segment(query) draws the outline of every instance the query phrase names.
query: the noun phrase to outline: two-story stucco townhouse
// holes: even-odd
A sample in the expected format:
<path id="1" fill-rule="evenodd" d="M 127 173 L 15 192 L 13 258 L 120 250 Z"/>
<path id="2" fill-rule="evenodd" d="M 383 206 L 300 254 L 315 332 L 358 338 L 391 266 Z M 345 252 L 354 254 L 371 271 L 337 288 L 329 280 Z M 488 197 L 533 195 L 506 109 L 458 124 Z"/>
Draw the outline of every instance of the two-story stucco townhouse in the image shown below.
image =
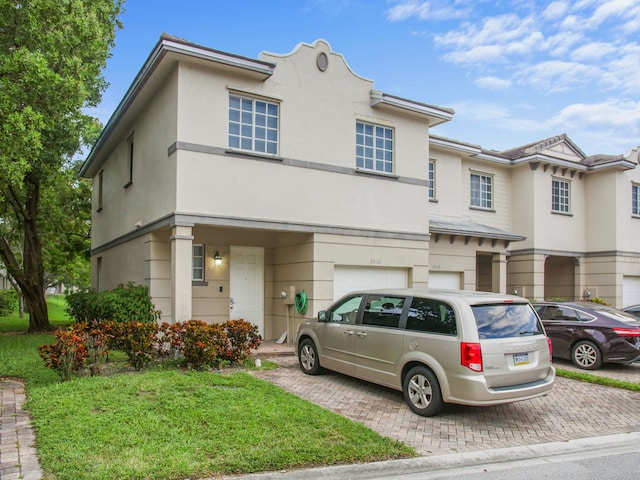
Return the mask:
<path id="1" fill-rule="evenodd" d="M 299 45 L 288 55 L 264 53 L 252 60 L 163 35 L 110 119 L 80 173 L 93 180 L 92 272 L 94 288 L 107 290 L 130 280 L 147 285 L 164 321 L 199 319 L 213 322 L 242 317 L 256 324 L 266 339 L 275 339 L 287 331 L 290 341 L 301 316 L 311 316 L 341 294 L 356 288 L 416 286 L 512 292 L 535 299 L 551 296 L 581 298 L 586 290 L 618 306 L 640 300 L 640 174 L 637 150 L 627 157 L 587 157 L 564 135 L 506 152 L 487 151 L 476 145 L 432 135 L 429 128 L 452 119 L 454 111 L 377 92 L 372 82 L 352 72 L 342 56 L 333 52 L 325 41 Z M 294 294 L 303 290 L 309 299 L 306 314 L 293 306 Z"/>
<path id="2" fill-rule="evenodd" d="M 93 286 L 105 290 L 130 281 L 147 285 L 164 321 L 203 320 L 212 322 L 241 317 L 256 324 L 265 339 L 276 339 L 288 330 L 290 341 L 301 314 L 293 303 L 297 291 L 307 295 L 307 317 L 353 287 L 428 286 L 428 186 L 429 128 L 452 119 L 453 110 L 395 97 L 373 89 L 373 82 L 353 73 L 341 55 L 334 53 L 325 41 L 299 45 L 288 55 L 263 54 L 256 60 L 210 49 L 163 34 L 110 119 L 82 168 L 81 175 L 93 179 L 92 251 Z"/>
<path id="3" fill-rule="evenodd" d="M 476 145 L 430 135 L 430 176 L 430 281 L 441 276 L 449 287 L 496 291 L 502 291 L 500 281 L 506 270 L 506 293 L 517 293 L 530 299 L 557 298 L 569 300 L 600 298 L 617 307 L 640 303 L 640 174 L 638 148 L 619 156 L 598 155 L 587 157 L 565 134 L 503 152 L 487 151 Z"/>

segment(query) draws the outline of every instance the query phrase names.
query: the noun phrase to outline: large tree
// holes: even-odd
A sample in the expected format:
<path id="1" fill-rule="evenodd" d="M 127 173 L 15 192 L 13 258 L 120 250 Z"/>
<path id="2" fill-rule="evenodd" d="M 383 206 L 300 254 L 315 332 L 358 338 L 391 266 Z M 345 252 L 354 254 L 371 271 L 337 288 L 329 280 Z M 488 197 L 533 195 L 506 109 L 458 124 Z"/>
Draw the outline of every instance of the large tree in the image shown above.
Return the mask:
<path id="1" fill-rule="evenodd" d="M 41 227 L 48 212 L 41 209 L 44 204 L 49 204 L 56 188 L 64 180 L 65 168 L 96 123 L 82 112 L 85 107 L 96 106 L 106 85 L 102 73 L 114 41 L 123 0 L 0 0 L 0 256 L 9 274 L 18 284 L 30 315 L 30 332 L 50 329 L 44 292 L 46 288 Z"/>

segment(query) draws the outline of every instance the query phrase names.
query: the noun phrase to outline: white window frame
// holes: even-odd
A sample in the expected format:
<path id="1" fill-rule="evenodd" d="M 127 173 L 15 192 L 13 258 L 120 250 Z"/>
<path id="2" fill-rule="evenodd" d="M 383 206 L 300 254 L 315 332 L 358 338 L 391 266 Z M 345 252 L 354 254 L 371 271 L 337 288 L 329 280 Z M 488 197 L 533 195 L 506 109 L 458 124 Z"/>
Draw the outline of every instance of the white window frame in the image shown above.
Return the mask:
<path id="1" fill-rule="evenodd" d="M 394 129 L 390 127 L 366 122 L 358 120 L 356 123 L 356 168 L 360 170 L 370 171 L 388 174 L 393 174 L 394 170 Z"/>
<path id="2" fill-rule="evenodd" d="M 436 198 L 436 161 L 432 159 L 429 159 L 428 168 L 428 194 L 429 200 L 434 201 Z"/>
<path id="3" fill-rule="evenodd" d="M 192 281 L 205 281 L 205 248 L 204 244 L 192 244 Z M 201 265 L 197 265 L 197 260 L 200 260 Z"/>
<path id="4" fill-rule="evenodd" d="M 470 171 L 470 206 L 475 209 L 490 210 L 494 210 L 494 175 L 492 174 L 474 171 Z M 474 186 L 474 178 L 477 178 L 477 184 Z"/>
<path id="5" fill-rule="evenodd" d="M 263 99 L 255 98 L 234 93 L 229 94 L 228 140 L 229 148 L 234 149 L 268 155 L 277 155 L 279 146 L 279 123 L 280 107 L 279 103 Z"/>
<path id="6" fill-rule="evenodd" d="M 640 217 L 640 184 L 636 183 L 632 183 L 632 216 L 636 217 Z"/>
<path id="7" fill-rule="evenodd" d="M 552 194 L 551 203 L 552 213 L 569 214 L 571 213 L 571 182 L 562 178 L 552 177 Z"/>

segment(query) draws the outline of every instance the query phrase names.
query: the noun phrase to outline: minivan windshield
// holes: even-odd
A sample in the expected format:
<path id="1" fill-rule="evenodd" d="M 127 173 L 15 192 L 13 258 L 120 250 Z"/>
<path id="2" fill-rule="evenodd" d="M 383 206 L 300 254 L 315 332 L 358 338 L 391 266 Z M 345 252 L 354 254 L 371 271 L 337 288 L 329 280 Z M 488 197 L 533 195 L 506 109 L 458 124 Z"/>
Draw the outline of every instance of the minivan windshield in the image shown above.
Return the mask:
<path id="1" fill-rule="evenodd" d="M 545 334 L 542 325 L 530 304 L 507 304 L 501 303 L 499 304 L 493 304 L 473 305 L 472 308 L 478 328 L 479 338 L 484 339 L 507 338 Z"/>

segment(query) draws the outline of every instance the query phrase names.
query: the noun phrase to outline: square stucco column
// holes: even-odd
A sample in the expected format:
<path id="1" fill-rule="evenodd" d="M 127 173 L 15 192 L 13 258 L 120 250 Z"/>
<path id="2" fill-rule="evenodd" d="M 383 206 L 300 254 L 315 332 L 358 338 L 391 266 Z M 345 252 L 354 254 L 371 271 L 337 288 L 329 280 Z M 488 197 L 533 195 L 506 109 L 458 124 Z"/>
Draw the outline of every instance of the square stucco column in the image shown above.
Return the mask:
<path id="1" fill-rule="evenodd" d="M 492 255 L 492 291 L 498 293 L 505 294 L 507 287 L 507 264 L 506 255 L 503 253 L 496 253 Z"/>
<path id="2" fill-rule="evenodd" d="M 171 272 L 172 294 L 172 322 L 188 321 L 192 319 L 192 250 L 193 238 L 192 225 L 187 226 L 183 225 L 175 225 L 172 227 L 171 244 Z"/>

